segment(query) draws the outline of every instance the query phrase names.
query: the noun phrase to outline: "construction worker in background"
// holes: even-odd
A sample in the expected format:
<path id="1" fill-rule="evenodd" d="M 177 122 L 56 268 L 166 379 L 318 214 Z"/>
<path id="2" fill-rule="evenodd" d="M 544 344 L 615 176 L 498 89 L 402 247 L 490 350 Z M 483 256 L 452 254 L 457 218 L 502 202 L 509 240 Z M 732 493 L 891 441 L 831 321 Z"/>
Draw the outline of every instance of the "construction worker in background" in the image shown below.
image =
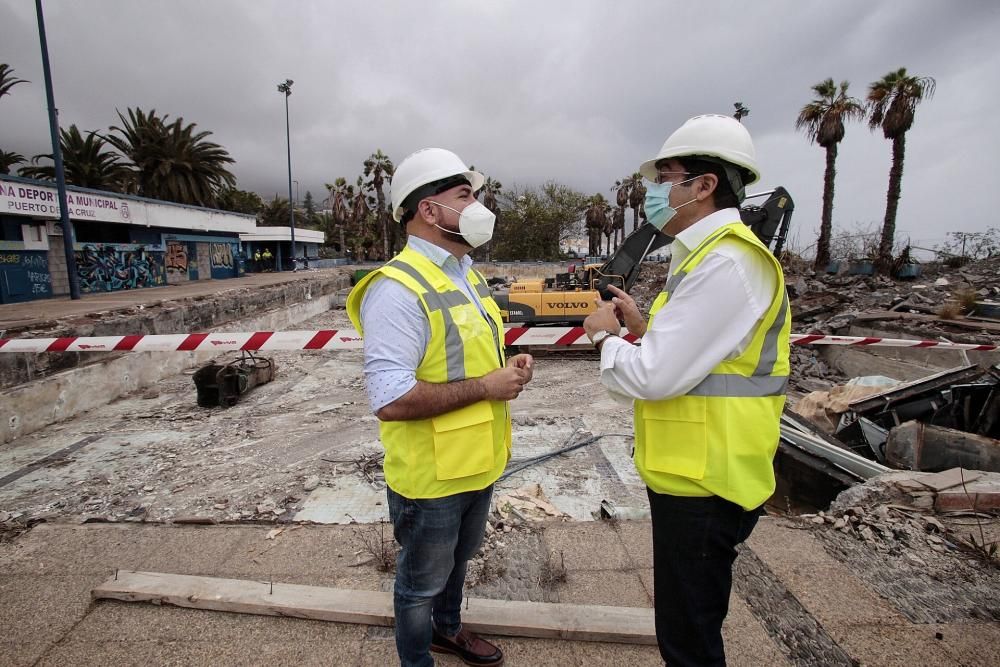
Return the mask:
<path id="1" fill-rule="evenodd" d="M 585 331 L 600 351 L 600 379 L 612 393 L 634 401 L 635 464 L 648 489 L 653 533 L 655 622 L 660 653 L 669 666 L 724 665 L 725 656 L 721 630 L 727 612 L 737 545 L 749 536 L 775 487 L 772 462 L 779 440 L 779 421 L 785 399 L 789 362 L 790 313 L 780 263 L 741 221 L 738 208 L 745 195 L 744 187 L 760 179 L 753 144 L 745 127 L 729 116 L 705 115 L 689 119 L 666 140 L 657 156 L 641 165 L 640 172 L 649 182 L 644 206 L 649 222 L 674 238 L 668 281 L 650 308 L 648 324 L 629 295 L 612 287 L 613 301 L 598 302 L 598 310 L 584 321 Z M 619 337 L 619 317 L 642 344 L 636 347 Z"/>
<path id="2" fill-rule="evenodd" d="M 270 248 L 265 248 L 262 254 L 263 265 L 265 271 L 271 271 L 274 269 L 273 256 L 269 249 Z"/>
<path id="3" fill-rule="evenodd" d="M 502 665 L 502 650 L 462 627 L 460 615 L 467 561 L 477 552 L 483 537 L 494 484 L 504 469 L 511 453 L 511 422 L 508 401 L 517 397 L 532 377 L 532 357 L 524 354 L 505 359 L 502 316 L 482 275 L 473 269 L 468 252 L 491 239 L 495 216 L 474 198 L 485 179 L 448 150 L 428 148 L 408 156 L 396 169 L 390 186 L 393 215 L 409 235 L 407 245 L 398 255 L 360 281 L 348 296 L 347 309 L 352 322 L 364 339 L 364 371 L 370 404 L 380 423 L 389 510 L 395 537 L 400 545 L 394 591 L 396 646 L 402 666 L 433 665 L 430 651 L 454 653 L 469 665 Z"/>
<path id="4" fill-rule="evenodd" d="M 261 253 L 258 248 L 254 253 L 253 258 L 254 262 L 253 269 L 256 273 L 261 271 L 261 262 L 262 258 Z"/>

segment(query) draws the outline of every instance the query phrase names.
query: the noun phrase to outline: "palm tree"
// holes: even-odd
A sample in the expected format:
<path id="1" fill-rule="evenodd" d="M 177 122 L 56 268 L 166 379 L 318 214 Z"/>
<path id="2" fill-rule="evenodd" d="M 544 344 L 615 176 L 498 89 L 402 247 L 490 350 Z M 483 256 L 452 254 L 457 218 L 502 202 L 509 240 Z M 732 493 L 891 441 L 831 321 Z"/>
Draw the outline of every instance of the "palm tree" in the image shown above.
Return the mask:
<path id="1" fill-rule="evenodd" d="M 616 200 L 617 208 L 622 210 L 622 220 L 624 220 L 624 209 L 628 207 L 633 180 L 630 177 L 615 181 L 612 191 L 616 193 Z M 615 244 L 618 245 L 618 232 L 620 231 L 624 236 L 624 223 L 620 228 L 616 227 L 615 232 Z"/>
<path id="2" fill-rule="evenodd" d="M 607 247 L 606 253 L 609 257 L 611 253 L 611 236 L 614 231 L 613 224 L 610 218 L 605 217 L 601 230 L 606 239 L 606 245 Z"/>
<path id="3" fill-rule="evenodd" d="M 223 147 L 205 139 L 213 133 L 207 131 L 195 132 L 196 123 L 184 125 L 182 117 L 168 124 L 168 114 L 158 118 L 154 109 L 147 114 L 138 108 L 128 110 L 128 118 L 117 112 L 124 127 L 111 126 L 111 132 L 117 132 L 121 136 L 109 135 L 105 139 L 133 163 L 137 193 L 149 197 L 193 205 L 214 206 L 219 189 L 235 186 L 236 179 L 226 166 L 235 162 Z"/>
<path id="4" fill-rule="evenodd" d="M 384 259 L 388 260 L 390 256 L 390 247 L 395 248 L 395 229 L 390 226 L 388 212 L 385 205 L 385 198 L 382 187 L 386 178 L 391 179 L 394 172 L 394 164 L 379 148 L 376 153 L 372 154 L 364 162 L 363 176 L 372 178 L 366 185 L 367 189 L 373 191 L 377 199 L 377 220 L 382 233 Z"/>
<path id="5" fill-rule="evenodd" d="M 0 150 L 0 174 L 9 174 L 12 166 L 26 161 L 23 155 L 17 153 Z"/>
<path id="6" fill-rule="evenodd" d="M 620 205 L 614 208 L 611 219 L 615 240 L 615 248 L 617 249 L 624 238 L 625 212 L 625 207 Z"/>
<path id="7" fill-rule="evenodd" d="M 598 193 L 591 197 L 585 215 L 586 228 L 588 232 L 588 255 L 595 255 L 600 254 L 600 236 L 608 222 L 608 213 L 609 205 L 602 194 Z"/>
<path id="8" fill-rule="evenodd" d="M 936 82 L 932 77 L 919 77 L 908 75 L 905 67 L 887 74 L 881 79 L 870 84 L 867 98 L 869 114 L 869 127 L 873 130 L 881 128 L 885 138 L 892 140 L 892 162 L 887 193 L 887 204 L 878 253 L 878 266 L 880 271 L 888 272 L 891 266 L 897 208 L 900 195 L 905 149 L 905 134 L 913 125 L 916 106 L 925 99 L 930 99 L 935 92 Z"/>
<path id="9" fill-rule="evenodd" d="M 13 76 L 13 69 L 7 63 L 0 63 L 0 98 L 8 94 L 11 88 L 20 83 L 28 82 Z M 0 174 L 9 174 L 12 166 L 19 164 L 25 161 L 25 157 L 17 153 L 0 150 Z"/>
<path id="10" fill-rule="evenodd" d="M 629 195 L 629 203 L 633 210 L 633 232 L 638 228 L 640 215 L 645 222 L 645 215 L 643 211 L 646 192 L 646 188 L 642 181 L 641 173 L 636 172 L 631 176 L 632 182 Z"/>
<path id="11" fill-rule="evenodd" d="M 487 176 L 483 185 L 479 192 L 482 196 L 482 202 L 484 206 L 492 212 L 499 218 L 500 206 L 499 208 L 498 197 L 503 188 L 502 184 L 491 177 Z"/>
<path id="12" fill-rule="evenodd" d="M 830 261 L 830 242 L 832 234 L 832 216 L 838 145 L 844 138 L 846 121 L 863 119 L 865 114 L 862 103 L 857 99 L 847 95 L 849 81 L 842 81 L 838 87 L 831 77 L 811 87 L 818 97 L 802 108 L 796 121 L 796 129 L 805 131 L 811 142 L 818 144 L 826 150 L 826 164 L 824 180 L 823 206 L 820 233 L 814 267 L 815 271 L 824 271 Z"/>
<path id="13" fill-rule="evenodd" d="M 28 81 L 17 78 L 13 74 L 13 69 L 7 63 L 0 63 L 0 98 L 8 94 L 12 87 L 20 83 L 27 83 Z"/>
<path id="14" fill-rule="evenodd" d="M 346 254 L 345 239 L 345 226 L 350 222 L 350 205 L 354 197 L 353 186 L 348 184 L 344 177 L 338 177 L 333 184 L 324 184 L 329 193 L 327 201 L 331 212 L 331 222 L 339 233 L 340 252 Z M 328 236 L 332 236 L 333 228 L 328 231 Z"/>
<path id="15" fill-rule="evenodd" d="M 75 124 L 66 129 L 60 129 L 60 143 L 66 182 L 75 186 L 118 192 L 125 191 L 130 180 L 131 173 L 127 166 L 119 162 L 119 156 L 114 152 L 105 150 L 106 142 L 96 132 L 90 131 L 85 138 Z M 32 166 L 21 168 L 19 174 L 25 177 L 51 181 L 56 179 L 54 164 L 39 165 L 42 160 L 54 160 L 52 154 L 42 154 L 32 157 Z"/>
<path id="16" fill-rule="evenodd" d="M 361 259 L 364 255 L 362 248 L 369 248 L 373 245 L 373 241 L 368 224 L 371 211 L 364 191 L 362 178 L 358 177 L 354 196 L 351 206 L 350 219 L 354 233 L 355 259 Z"/>

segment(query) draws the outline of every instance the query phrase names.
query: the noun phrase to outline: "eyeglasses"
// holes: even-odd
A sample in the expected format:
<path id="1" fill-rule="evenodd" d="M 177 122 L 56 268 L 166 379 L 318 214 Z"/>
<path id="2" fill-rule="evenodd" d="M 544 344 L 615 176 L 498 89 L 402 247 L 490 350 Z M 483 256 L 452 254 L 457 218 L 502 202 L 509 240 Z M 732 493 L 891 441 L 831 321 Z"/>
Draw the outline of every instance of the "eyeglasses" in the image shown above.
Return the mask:
<path id="1" fill-rule="evenodd" d="M 683 171 L 674 171 L 658 170 L 657 173 L 657 183 L 660 184 L 670 180 L 668 177 L 672 175 L 689 176 L 693 175 L 689 172 Z"/>

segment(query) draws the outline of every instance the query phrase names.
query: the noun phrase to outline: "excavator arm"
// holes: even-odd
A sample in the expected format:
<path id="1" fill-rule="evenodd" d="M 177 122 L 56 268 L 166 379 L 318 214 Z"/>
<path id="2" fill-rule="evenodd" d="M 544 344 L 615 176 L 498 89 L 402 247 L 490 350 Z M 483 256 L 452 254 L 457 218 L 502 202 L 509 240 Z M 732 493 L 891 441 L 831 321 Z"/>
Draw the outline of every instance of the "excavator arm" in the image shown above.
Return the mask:
<path id="1" fill-rule="evenodd" d="M 607 289 L 608 285 L 613 285 L 628 293 L 638 276 L 643 259 L 654 251 L 672 242 L 673 238 L 648 224 L 644 224 L 629 235 L 602 266 L 590 270 L 590 288 L 599 292 L 602 299 L 609 300 L 612 296 Z M 749 195 L 747 199 L 769 197 L 760 205 L 749 204 L 740 209 L 741 219 L 776 256 L 780 253 L 786 238 L 794 206 L 794 202 L 786 190 L 779 186 L 773 190 Z"/>
<path id="2" fill-rule="evenodd" d="M 741 219 L 772 252 L 776 256 L 780 256 L 788 231 L 794 207 L 794 202 L 785 188 L 778 186 L 774 190 L 748 195 L 747 199 L 752 199 L 760 197 L 768 197 L 762 204 L 758 205 L 751 204 L 745 205 L 740 209 Z"/>
<path id="3" fill-rule="evenodd" d="M 589 286 L 600 293 L 602 300 L 610 300 L 613 296 L 607 289 L 608 285 L 613 285 L 626 292 L 630 290 L 639 274 L 643 259 L 652 252 L 672 242 L 673 238 L 649 224 L 643 224 L 627 236 L 604 264 L 589 271 Z"/>

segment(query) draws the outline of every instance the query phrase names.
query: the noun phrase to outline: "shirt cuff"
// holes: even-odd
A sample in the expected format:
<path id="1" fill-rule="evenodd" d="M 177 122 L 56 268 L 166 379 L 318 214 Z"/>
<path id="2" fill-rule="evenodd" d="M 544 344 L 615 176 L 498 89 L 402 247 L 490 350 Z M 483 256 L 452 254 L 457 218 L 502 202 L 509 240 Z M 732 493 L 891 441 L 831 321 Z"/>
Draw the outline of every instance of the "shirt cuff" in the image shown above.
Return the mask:
<path id="1" fill-rule="evenodd" d="M 389 388 L 376 392 L 370 392 L 369 399 L 370 406 L 373 413 L 390 404 L 397 400 L 413 389 L 417 385 L 417 381 L 415 377 L 411 375 L 409 379 L 401 380 Z"/>
<path id="2" fill-rule="evenodd" d="M 603 371 L 613 367 L 618 353 L 622 345 L 632 346 L 626 341 L 622 337 L 615 335 L 606 337 L 601 345 L 600 370 Z"/>

